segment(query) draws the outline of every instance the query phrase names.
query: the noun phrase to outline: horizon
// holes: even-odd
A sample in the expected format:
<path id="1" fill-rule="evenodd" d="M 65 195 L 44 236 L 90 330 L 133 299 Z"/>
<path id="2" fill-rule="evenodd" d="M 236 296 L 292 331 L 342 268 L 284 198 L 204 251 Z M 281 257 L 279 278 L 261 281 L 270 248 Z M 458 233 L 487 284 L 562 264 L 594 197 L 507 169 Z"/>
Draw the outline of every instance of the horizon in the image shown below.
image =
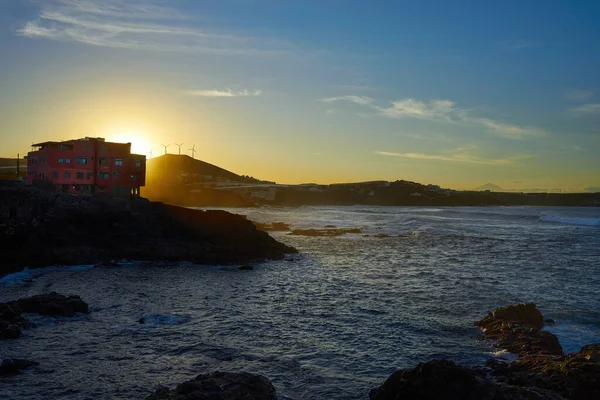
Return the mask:
<path id="1" fill-rule="evenodd" d="M 0 0 L 0 53 L 9 55 L 0 64 L 0 133 L 3 142 L 0 157 L 9 158 L 28 151 L 31 143 L 89 136 L 105 137 L 107 141 L 132 142 L 132 153 L 161 155 L 166 144 L 171 155 L 178 152 L 175 142 L 182 143 L 182 155 L 195 144 L 196 158 L 242 175 L 289 184 L 312 182 L 320 184 L 404 180 L 468 191 L 492 182 L 508 192 L 528 188 L 570 191 L 600 188 L 600 163 L 596 160 L 600 144 L 600 45 L 595 38 L 600 36 L 600 4 L 545 4 L 511 1 L 498 5 L 462 1 L 451 4 L 438 0 L 426 4 L 382 2 L 377 9 L 359 1 L 304 2 L 300 4 L 231 0 L 221 2 L 81 0 L 13 1 Z"/>

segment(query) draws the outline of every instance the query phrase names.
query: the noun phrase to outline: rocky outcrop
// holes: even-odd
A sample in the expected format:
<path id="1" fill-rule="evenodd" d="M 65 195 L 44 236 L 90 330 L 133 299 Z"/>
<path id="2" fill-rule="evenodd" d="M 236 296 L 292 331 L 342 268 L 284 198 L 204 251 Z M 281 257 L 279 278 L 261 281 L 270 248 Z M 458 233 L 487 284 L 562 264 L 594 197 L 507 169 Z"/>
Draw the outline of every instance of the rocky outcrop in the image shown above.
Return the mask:
<path id="1" fill-rule="evenodd" d="M 343 235 L 347 233 L 361 233 L 361 228 L 333 228 L 331 229 L 296 229 L 291 231 L 290 235 L 311 236 L 320 236 L 324 237 L 329 236 L 329 237 L 334 236 L 339 236 Z"/>
<path id="2" fill-rule="evenodd" d="M 571 399 L 576 400 L 600 399 L 600 344 L 586 346 L 576 353 L 564 355 L 557 337 L 549 332 L 543 331 L 544 317 L 534 304 L 519 304 L 496 309 L 476 324 L 484 333 L 484 338 L 518 355 L 519 359 L 510 363 L 490 359 L 483 368 L 470 368 L 458 366 L 451 361 L 436 360 L 421 364 L 414 368 L 397 371 L 390 376 L 382 386 L 371 391 L 370 400 L 425 399 L 479 399 L 502 400 L 506 399 L 549 400 Z"/>
<path id="3" fill-rule="evenodd" d="M 198 375 L 196 378 L 178 385 L 175 389 L 170 390 L 165 387 L 161 387 L 153 394 L 146 398 L 149 400 L 243 400 L 276 400 L 277 398 L 275 389 L 268 379 L 262 376 L 248 373 L 215 372 L 211 374 Z"/>
<path id="4" fill-rule="evenodd" d="M 397 371 L 390 376 L 381 387 L 371 391 L 370 400 L 442 400 L 479 400 L 483 399 L 496 400 L 559 400 L 563 398 L 556 394 L 542 389 L 519 387 L 496 382 L 486 379 L 484 371 L 457 366 L 454 362 L 445 360 L 435 360 L 418 365 L 414 368 Z"/>
<path id="5" fill-rule="evenodd" d="M 47 294 L 43 294 L 21 299 L 7 303 L 8 306 L 12 306 L 20 309 L 22 313 L 36 313 L 42 315 L 70 317 L 74 316 L 76 312 L 84 313 L 88 313 L 88 304 L 83 301 L 79 296 L 65 296 L 54 292 Z"/>
<path id="6" fill-rule="evenodd" d="M 38 362 L 22 359 L 3 359 L 0 364 L 0 375 L 10 375 L 21 374 L 22 370 L 26 369 L 30 367 L 39 365 Z"/>
<path id="7" fill-rule="evenodd" d="M 42 315 L 71 317 L 78 313 L 88 313 L 88 305 L 78 296 L 66 296 L 53 292 L 48 294 L 36 295 L 31 297 L 5 303 L 0 303 L 0 339 L 15 339 L 21 336 L 21 329 L 26 329 L 36 327 L 35 324 L 22 317 L 21 313 L 36 313 Z"/>
<path id="8" fill-rule="evenodd" d="M 485 335 L 485 339 L 497 341 L 507 350 L 520 356 L 533 355 L 562 355 L 563 351 L 557 337 L 549 332 L 541 331 L 544 326 L 544 319 L 540 311 L 537 309 L 535 303 L 525 304 L 511 305 L 497 309 L 481 320 L 474 324 L 480 327 Z"/>
<path id="9" fill-rule="evenodd" d="M 569 399 L 600 399 L 600 344 L 584 346 L 578 353 L 564 355 L 555 335 L 540 330 L 544 325 L 544 318 L 534 304 L 521 304 L 497 309 L 475 324 L 483 329 L 486 339 L 495 340 L 502 347 L 519 355 L 519 359 L 512 363 L 489 363 L 491 374 L 496 379 L 512 385 L 541 388 L 555 392 Z"/>
<path id="10" fill-rule="evenodd" d="M 258 231 L 254 225 L 243 217 L 219 210 L 203 211 L 151 202 L 140 198 L 113 198 L 101 196 L 79 196 L 49 191 L 15 182 L 0 181 L 0 275 L 17 271 L 25 267 L 38 267 L 50 265 L 64 265 L 95 264 L 102 261 L 118 259 L 181 261 L 189 261 L 200 264 L 235 264 L 283 258 L 285 253 L 293 253 L 297 250 L 276 241 L 265 232 Z"/>
<path id="11" fill-rule="evenodd" d="M 258 230 L 265 231 L 290 231 L 290 229 L 289 225 L 283 222 L 262 223 L 254 222 L 253 222 L 257 228 Z"/>

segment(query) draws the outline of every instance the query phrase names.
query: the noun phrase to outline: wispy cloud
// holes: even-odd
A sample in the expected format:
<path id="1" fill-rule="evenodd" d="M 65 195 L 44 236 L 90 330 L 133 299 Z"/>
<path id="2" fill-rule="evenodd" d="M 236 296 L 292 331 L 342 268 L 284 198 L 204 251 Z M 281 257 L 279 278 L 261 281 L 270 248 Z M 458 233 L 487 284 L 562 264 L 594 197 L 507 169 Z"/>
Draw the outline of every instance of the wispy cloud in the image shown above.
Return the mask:
<path id="1" fill-rule="evenodd" d="M 375 100 L 367 96 L 361 96 L 349 95 L 347 96 L 332 97 L 321 99 L 322 102 L 329 103 L 339 101 L 344 101 L 361 105 L 368 105 L 372 104 Z"/>
<path id="2" fill-rule="evenodd" d="M 445 99 L 437 99 L 429 101 L 423 101 L 411 98 L 406 98 L 394 101 L 387 108 L 376 105 L 374 99 L 366 96 L 347 95 L 322 99 L 323 102 L 345 101 L 369 108 L 378 115 L 393 119 L 412 118 L 424 120 L 448 122 L 476 126 L 480 127 L 491 133 L 509 139 L 518 140 L 545 137 L 547 133 L 544 129 L 537 127 L 512 124 L 497 120 L 479 117 L 471 110 L 458 107 L 454 101 Z"/>
<path id="3" fill-rule="evenodd" d="M 449 100 L 433 100 L 427 103 L 409 98 L 405 98 L 397 101 L 393 101 L 391 106 L 386 108 L 377 107 L 381 114 L 390 118 L 399 118 L 410 117 L 422 119 L 436 119 L 451 120 L 456 110 L 456 106 L 454 102 Z"/>
<path id="4" fill-rule="evenodd" d="M 574 102 L 583 102 L 588 100 L 594 96 L 595 92 L 594 90 L 573 90 L 575 91 L 571 91 L 566 94 L 567 99 Z"/>
<path id="5" fill-rule="evenodd" d="M 210 90 L 192 90 L 184 91 L 184 94 L 191 96 L 207 97 L 216 98 L 223 97 L 227 98 L 238 97 L 246 97 L 259 96 L 262 94 L 261 90 L 250 91 L 246 90 L 240 91 L 235 92 L 230 89 L 218 90 L 220 89 L 212 89 Z"/>
<path id="6" fill-rule="evenodd" d="M 222 33 L 200 28 L 197 21 L 170 8 L 164 6 L 165 2 L 154 0 L 132 0 L 128 1 L 112 0 L 45 0 L 41 5 L 37 19 L 28 21 L 17 32 L 21 35 L 32 38 L 77 42 L 90 45 L 117 48 L 178 52 L 197 54 L 211 53 L 216 54 L 255 54 L 278 53 L 291 51 L 291 44 L 274 38 L 256 37 Z"/>
<path id="7" fill-rule="evenodd" d="M 589 114 L 600 114 L 600 103 L 589 103 L 591 104 L 586 104 L 579 106 L 570 108 L 568 111 L 572 114 L 576 115 Z"/>
<path id="8" fill-rule="evenodd" d="M 499 158 L 495 159 L 491 158 L 484 158 L 473 155 L 472 153 L 465 148 L 462 149 L 455 149 L 455 153 L 434 154 L 412 153 L 403 153 L 384 151 L 376 151 L 375 153 L 379 155 L 417 160 L 437 161 L 468 164 L 473 164 L 499 166 L 513 165 L 518 160 L 528 158 L 531 156 L 521 156 L 506 158 Z"/>

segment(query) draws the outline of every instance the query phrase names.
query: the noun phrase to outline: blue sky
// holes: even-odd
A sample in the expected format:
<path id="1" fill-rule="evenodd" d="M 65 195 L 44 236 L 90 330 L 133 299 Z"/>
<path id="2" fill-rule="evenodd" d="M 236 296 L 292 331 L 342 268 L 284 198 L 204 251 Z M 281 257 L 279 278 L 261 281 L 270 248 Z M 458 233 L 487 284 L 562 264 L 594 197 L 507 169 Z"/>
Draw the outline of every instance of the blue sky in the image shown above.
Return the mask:
<path id="1" fill-rule="evenodd" d="M 0 134 L 3 140 L 0 157 L 26 151 L 32 141 L 90 136 L 132 141 L 139 152 L 161 153 L 161 144 L 185 142 L 182 152 L 195 143 L 199 158 L 238 172 L 281 182 L 342 182 L 381 179 L 404 179 L 468 189 L 490 181 L 510 189 L 539 188 L 577 190 L 600 186 L 600 23 L 599 1 L 326 1 L 263 1 L 241 0 L 200 1 L 0 0 Z"/>

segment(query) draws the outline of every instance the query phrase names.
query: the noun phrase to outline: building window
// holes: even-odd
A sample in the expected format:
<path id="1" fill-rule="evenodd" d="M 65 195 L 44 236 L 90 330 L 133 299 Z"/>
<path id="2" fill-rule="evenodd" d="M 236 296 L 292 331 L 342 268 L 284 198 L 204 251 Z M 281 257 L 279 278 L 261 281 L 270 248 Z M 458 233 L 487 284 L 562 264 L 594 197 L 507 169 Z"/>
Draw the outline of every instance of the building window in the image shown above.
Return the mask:
<path id="1" fill-rule="evenodd" d="M 82 172 L 77 172 L 76 175 L 76 179 L 79 180 L 83 180 L 84 178 L 84 173 Z"/>
<path id="2" fill-rule="evenodd" d="M 64 174 L 64 178 L 69 178 L 71 177 L 70 172 L 65 172 Z"/>
<path id="3" fill-rule="evenodd" d="M 141 167 L 141 161 L 140 159 L 136 159 L 135 162 L 135 166 L 137 167 Z"/>
<path id="4" fill-rule="evenodd" d="M 119 158 L 118 158 L 116 159 L 115 160 L 115 165 L 118 166 L 123 166 L 123 159 Z"/>
<path id="5" fill-rule="evenodd" d="M 58 164 L 59 163 L 61 164 L 65 162 L 64 158 L 59 158 L 58 160 Z"/>
<path id="6" fill-rule="evenodd" d="M 109 180 L 110 178 L 110 174 L 107 172 L 99 172 L 98 175 L 99 179 L 104 180 Z"/>
<path id="7" fill-rule="evenodd" d="M 87 161 L 87 157 L 82 156 L 78 156 L 76 159 L 76 163 L 79 164 L 87 164 L 88 160 Z"/>
<path id="8" fill-rule="evenodd" d="M 86 180 L 90 180 L 92 177 L 93 173 L 89 172 L 87 173 L 86 174 Z"/>
<path id="9" fill-rule="evenodd" d="M 118 171 L 114 171 L 113 173 L 114 179 L 118 179 L 117 180 L 120 178 L 120 174 L 122 174 Z"/>
<path id="10" fill-rule="evenodd" d="M 103 165 L 104 166 L 108 165 L 108 158 L 104 157 L 100 158 L 99 159 L 99 165 Z"/>
<path id="11" fill-rule="evenodd" d="M 65 163 L 70 164 L 71 163 L 71 159 L 69 158 L 65 158 Z"/>
<path id="12" fill-rule="evenodd" d="M 59 177 L 59 173 L 56 171 L 52 173 L 53 178 L 56 179 Z"/>
<path id="13" fill-rule="evenodd" d="M 138 176 L 137 174 L 131 174 L 130 177 L 131 180 L 137 180 Z"/>
<path id="14" fill-rule="evenodd" d="M 88 144 L 86 144 L 84 149 L 86 150 L 84 151 L 89 151 L 91 150 L 91 146 Z"/>
<path id="15" fill-rule="evenodd" d="M 83 191 L 86 192 L 89 190 L 89 189 L 88 185 L 83 185 Z"/>
<path id="16" fill-rule="evenodd" d="M 101 146 L 101 151 L 103 152 L 107 152 L 108 150 L 108 146 L 105 144 Z"/>
<path id="17" fill-rule="evenodd" d="M 68 148 L 66 144 L 58 144 L 57 146 L 58 150 L 67 150 Z"/>

